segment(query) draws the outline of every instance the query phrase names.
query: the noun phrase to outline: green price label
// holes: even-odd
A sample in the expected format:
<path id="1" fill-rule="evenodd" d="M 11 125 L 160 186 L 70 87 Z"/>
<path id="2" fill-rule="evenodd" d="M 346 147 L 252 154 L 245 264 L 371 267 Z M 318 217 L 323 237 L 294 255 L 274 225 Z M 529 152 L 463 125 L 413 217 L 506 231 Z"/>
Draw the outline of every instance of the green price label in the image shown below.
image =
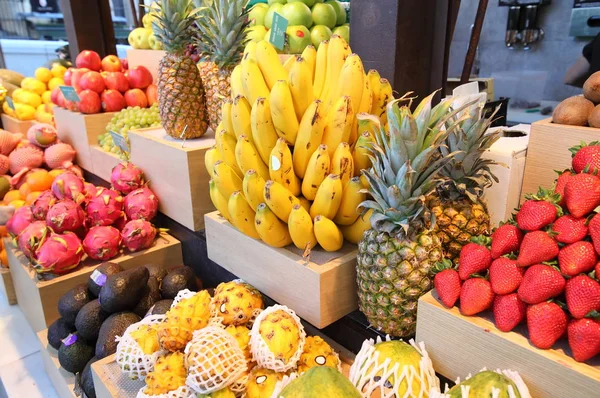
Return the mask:
<path id="1" fill-rule="evenodd" d="M 284 17 L 277 13 L 274 13 L 272 25 L 269 38 L 270 43 L 280 50 L 283 50 L 285 43 L 285 38 L 286 32 L 288 25 L 288 20 Z"/>
<path id="2" fill-rule="evenodd" d="M 110 131 L 113 141 L 113 143 L 125 153 L 129 154 L 130 152 L 129 143 L 128 145 L 127 139 L 120 134 L 117 133 L 113 131 Z"/>
<path id="3" fill-rule="evenodd" d="M 80 99 L 74 88 L 70 86 L 60 86 L 60 89 L 64 96 L 67 101 L 78 102 L 80 102 Z"/>
<path id="4" fill-rule="evenodd" d="M 6 99 L 7 102 L 9 107 L 13 110 L 16 110 L 15 107 L 13 100 L 11 97 L 7 96 Z"/>

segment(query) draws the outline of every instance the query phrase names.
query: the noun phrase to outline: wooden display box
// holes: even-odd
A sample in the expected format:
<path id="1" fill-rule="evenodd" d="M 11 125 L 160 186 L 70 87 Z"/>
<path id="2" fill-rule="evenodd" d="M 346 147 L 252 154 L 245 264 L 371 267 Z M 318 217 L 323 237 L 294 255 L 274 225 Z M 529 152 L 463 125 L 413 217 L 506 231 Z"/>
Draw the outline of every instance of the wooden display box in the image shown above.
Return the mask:
<path id="1" fill-rule="evenodd" d="M 127 49 L 127 57 L 129 69 L 131 69 L 137 66 L 143 66 L 147 68 L 151 73 L 153 77 L 153 83 L 156 84 L 160 60 L 165 56 L 166 52 L 161 50 L 139 49 Z"/>
<path id="2" fill-rule="evenodd" d="M 13 133 L 21 133 L 25 136 L 30 127 L 36 122 L 34 121 L 21 121 L 13 117 L 6 114 L 1 114 L 1 118 L 3 129 Z"/>
<path id="3" fill-rule="evenodd" d="M 209 184 L 210 176 L 205 168 L 204 155 L 215 143 L 214 134 L 210 131 L 200 138 L 185 141 L 175 139 L 167 135 L 163 128 L 150 128 L 130 131 L 129 136 L 131 151 L 130 158 L 131 162 L 142 169 L 146 177 L 150 182 L 150 187 L 159 199 L 159 211 L 177 222 L 194 231 L 204 229 L 204 215 L 215 210 L 209 195 Z"/>
<path id="4" fill-rule="evenodd" d="M 596 397 L 600 389 L 600 357 L 587 363 L 579 363 L 565 353 L 568 349 L 566 339 L 561 340 L 556 349 L 542 350 L 533 347 L 525 336 L 525 325 L 518 326 L 515 332 L 503 333 L 495 327 L 491 313 L 486 311 L 483 317 L 463 317 L 457 308 L 447 309 L 431 292 L 419 299 L 416 341 L 424 342 L 437 372 L 452 380 L 458 377 L 462 379 L 470 373 L 476 373 L 484 367 L 491 369 L 510 369 L 519 372 L 529 389 L 532 397 Z"/>
<path id="5" fill-rule="evenodd" d="M 322 329 L 358 308 L 356 276 L 356 246 L 346 242 L 339 252 L 329 253 L 317 248 L 313 250 L 309 261 L 303 259 L 302 252 L 292 245 L 285 248 L 273 248 L 262 242 L 251 238 L 240 232 L 220 216 L 218 211 L 205 215 L 208 257 L 213 261 L 249 283 L 274 300 L 295 310 L 298 315 L 316 327 Z"/>
<path id="6" fill-rule="evenodd" d="M 76 152 L 76 164 L 88 171 L 93 173 L 93 166 L 91 158 L 90 146 L 98 144 L 98 136 L 105 133 L 106 127 L 116 112 L 101 113 L 88 115 L 80 113 L 72 112 L 63 108 L 55 107 L 54 111 L 56 127 L 59 137 L 63 141 L 72 145 Z"/>
<path id="7" fill-rule="evenodd" d="M 39 280 L 37 274 L 30 266 L 29 260 L 7 239 L 5 239 L 10 269 L 19 306 L 31 327 L 37 332 L 46 328 L 60 317 L 57 306 L 59 298 L 66 292 L 79 284 L 86 283 L 90 275 L 101 262 L 87 258 L 81 267 L 75 271 L 49 280 Z M 153 246 L 146 250 L 134 253 L 126 253 L 109 261 L 120 264 L 125 270 L 151 263 L 166 265 L 183 264 L 181 244 L 178 240 L 167 234 L 161 234 L 156 240 Z"/>
<path id="8" fill-rule="evenodd" d="M 0 275 L 2 282 L 2 289 L 4 294 L 8 301 L 9 305 L 13 305 L 17 304 L 17 299 L 12 279 L 10 271 L 8 268 L 0 268 Z"/>
<path id="9" fill-rule="evenodd" d="M 49 345 L 47 337 L 48 330 L 46 329 L 37 332 L 37 336 L 41 347 L 40 351 L 43 361 L 45 370 L 59 397 L 64 398 L 73 398 L 78 397 L 74 390 L 75 390 L 75 381 L 76 377 L 73 373 L 68 372 L 61 367 L 58 358 L 58 351 Z"/>
<path id="10" fill-rule="evenodd" d="M 100 147 L 97 145 L 91 145 L 90 148 L 91 161 L 92 163 L 93 174 L 106 181 L 110 183 L 111 179 L 111 173 L 113 168 L 120 163 L 125 162 L 116 155 L 112 153 L 106 152 Z"/>
<path id="11" fill-rule="evenodd" d="M 586 143 L 600 140 L 600 129 L 596 128 L 564 125 L 552 123 L 552 119 L 548 118 L 532 124 L 528 147 L 524 178 L 521 193 L 521 203 L 526 193 L 537 193 L 540 186 L 546 188 L 551 188 L 558 175 L 555 171 L 560 171 L 571 168 L 571 161 L 572 157 L 569 148 L 579 145 L 582 141 Z"/>

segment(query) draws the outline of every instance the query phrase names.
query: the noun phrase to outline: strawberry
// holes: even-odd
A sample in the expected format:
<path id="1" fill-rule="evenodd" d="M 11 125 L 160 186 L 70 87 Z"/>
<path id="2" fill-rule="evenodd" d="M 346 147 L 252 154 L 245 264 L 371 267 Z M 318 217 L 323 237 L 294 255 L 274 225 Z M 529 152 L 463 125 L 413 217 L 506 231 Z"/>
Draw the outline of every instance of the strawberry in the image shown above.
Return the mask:
<path id="1" fill-rule="evenodd" d="M 570 321 L 568 328 L 568 342 L 575 360 L 581 362 L 586 361 L 600 354 L 600 321 L 588 318 L 583 318 Z"/>
<path id="2" fill-rule="evenodd" d="M 451 260 L 444 259 L 442 263 L 435 265 L 438 271 L 435 275 L 434 280 L 434 286 L 440 299 L 444 305 L 449 308 L 453 308 L 460 295 L 461 287 L 461 280 L 457 271 L 451 267 Z"/>
<path id="3" fill-rule="evenodd" d="M 460 311 L 462 315 L 469 316 L 475 315 L 490 308 L 494 299 L 494 294 L 488 281 L 482 278 L 472 278 L 465 281 L 461 287 L 460 298 Z"/>
<path id="4" fill-rule="evenodd" d="M 597 257 L 592 243 L 585 241 L 581 241 L 566 246 L 560 249 L 558 256 L 558 262 L 562 273 L 568 276 L 572 276 L 591 271 L 597 263 Z"/>
<path id="5" fill-rule="evenodd" d="M 519 299 L 516 293 L 512 293 L 505 295 L 497 295 L 494 300 L 493 305 L 493 310 L 496 327 L 503 332 L 508 332 L 513 329 L 525 319 L 527 305 Z"/>
<path id="6" fill-rule="evenodd" d="M 552 231 L 556 233 L 554 239 L 559 242 L 569 244 L 577 242 L 584 239 L 588 233 L 588 229 L 585 218 L 576 218 L 570 215 L 564 215 L 557 219 L 552 226 Z"/>
<path id="7" fill-rule="evenodd" d="M 491 246 L 491 253 L 493 260 L 504 255 L 509 254 L 518 250 L 523 238 L 523 233 L 517 226 L 510 224 L 503 224 L 495 230 L 491 237 L 492 241 Z"/>
<path id="8" fill-rule="evenodd" d="M 577 173 L 581 173 L 583 172 L 591 174 L 596 174 L 600 169 L 600 142 L 592 142 L 589 144 L 584 144 L 569 149 L 572 154 L 572 168 Z"/>
<path id="9" fill-rule="evenodd" d="M 503 257 L 501 257 L 493 261 L 489 269 L 489 278 L 492 289 L 495 294 L 505 295 L 516 291 L 523 280 L 524 268 L 518 266 L 515 260 Z"/>
<path id="10" fill-rule="evenodd" d="M 491 251 L 483 244 L 489 242 L 489 238 L 483 238 L 479 237 L 475 238 L 473 242 L 469 243 L 463 247 L 460 253 L 459 260 L 458 272 L 461 279 L 464 280 L 468 279 L 472 275 L 487 270 L 492 262 Z"/>
<path id="11" fill-rule="evenodd" d="M 561 195 L 561 198 L 559 202 L 559 205 L 563 206 L 564 204 L 564 198 L 565 188 L 566 184 L 570 178 L 573 174 L 571 171 L 567 170 L 561 173 L 560 172 L 558 179 L 557 179 L 554 191 L 560 195 Z"/>
<path id="12" fill-rule="evenodd" d="M 596 213 L 590 220 L 588 224 L 588 230 L 597 254 L 600 254 L 600 213 Z"/>
<path id="13" fill-rule="evenodd" d="M 567 316 L 560 306 L 552 302 L 542 302 L 537 304 L 528 306 L 526 312 L 527 326 L 531 343 L 536 347 L 542 349 L 550 349 L 555 343 L 559 339 L 563 336 L 567 328 Z"/>
<path id="14" fill-rule="evenodd" d="M 577 218 L 585 217 L 597 207 L 600 203 L 600 178 L 589 174 L 578 174 L 570 177 L 565 187 L 565 202 L 570 214 Z"/>
<path id="15" fill-rule="evenodd" d="M 562 210 L 557 204 L 560 200 L 560 195 L 540 188 L 538 195 L 526 195 L 527 200 L 521 206 L 515 217 L 518 226 L 521 230 L 532 231 L 539 230 L 553 222 L 558 216 L 562 215 Z"/>
<path id="16" fill-rule="evenodd" d="M 531 231 L 533 232 L 526 233 L 521 244 L 519 254 L 517 260 L 518 265 L 523 267 L 551 260 L 557 256 L 559 252 L 559 248 L 555 240 L 543 231 Z"/>
<path id="17" fill-rule="evenodd" d="M 542 264 L 538 264 L 532 266 L 526 270 L 521 283 L 518 289 L 518 297 L 527 304 L 535 304 L 540 303 L 557 296 L 562 293 L 565 287 L 565 280 L 558 270 L 550 266 Z"/>
<path id="18" fill-rule="evenodd" d="M 600 280 L 600 262 L 598 262 L 595 267 L 595 276 L 596 280 Z"/>
<path id="19" fill-rule="evenodd" d="M 583 318 L 591 312 L 594 311 L 600 311 L 600 283 L 586 275 L 579 275 L 572 278 L 566 282 L 565 292 L 567 307 L 569 311 L 574 318 Z"/>

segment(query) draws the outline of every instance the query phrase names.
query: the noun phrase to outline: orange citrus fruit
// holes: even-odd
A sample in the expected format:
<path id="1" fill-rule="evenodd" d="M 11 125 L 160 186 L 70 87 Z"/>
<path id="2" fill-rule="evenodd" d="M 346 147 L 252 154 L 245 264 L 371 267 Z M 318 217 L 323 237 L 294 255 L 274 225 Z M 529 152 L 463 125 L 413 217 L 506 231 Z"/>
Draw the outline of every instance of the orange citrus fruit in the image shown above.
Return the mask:
<path id="1" fill-rule="evenodd" d="M 34 191 L 27 195 L 25 202 L 30 205 L 40 196 L 42 192 L 40 191 Z"/>
<path id="2" fill-rule="evenodd" d="M 27 177 L 26 182 L 33 191 L 44 191 L 50 189 L 53 181 L 55 177 L 52 177 L 48 171 L 44 170 L 40 170 L 31 173 Z"/>
<path id="3" fill-rule="evenodd" d="M 21 207 L 26 204 L 24 200 L 20 199 L 12 201 L 7 205 L 12 206 L 16 209 L 20 208 Z"/>
<path id="4" fill-rule="evenodd" d="M 59 175 L 64 173 L 67 170 L 59 169 L 52 169 L 48 174 L 52 177 L 52 181 Z"/>
<path id="5" fill-rule="evenodd" d="M 0 237 L 3 237 L 8 236 L 8 232 L 6 226 L 0 226 Z"/>
<path id="6" fill-rule="evenodd" d="M 8 192 L 7 192 L 4 198 L 4 202 L 7 203 L 9 203 L 15 200 L 21 199 L 21 194 L 19 190 L 12 190 Z"/>
<path id="7" fill-rule="evenodd" d="M 7 268 L 8 268 L 8 262 L 7 253 L 5 249 L 4 248 L 1 252 L 0 250 L 0 260 L 3 266 Z"/>
<path id="8" fill-rule="evenodd" d="M 28 183 L 23 183 L 19 189 L 21 199 L 25 199 L 29 193 L 31 193 L 33 190 Z"/>

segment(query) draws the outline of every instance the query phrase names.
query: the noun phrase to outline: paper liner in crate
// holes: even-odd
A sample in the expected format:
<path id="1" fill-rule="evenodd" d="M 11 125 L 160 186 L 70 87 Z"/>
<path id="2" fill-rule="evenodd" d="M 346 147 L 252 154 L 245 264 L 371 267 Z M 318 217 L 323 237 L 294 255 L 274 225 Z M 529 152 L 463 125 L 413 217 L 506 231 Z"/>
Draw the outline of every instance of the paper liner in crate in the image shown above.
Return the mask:
<path id="1" fill-rule="evenodd" d="M 139 391 L 136 398 L 189 398 L 196 397 L 196 392 L 192 390 L 189 386 L 185 385 L 174 390 L 164 394 L 154 395 L 148 395 L 143 392 L 146 388 L 145 386 L 141 389 Z"/>
<path id="2" fill-rule="evenodd" d="M 496 373 L 503 375 L 510 379 L 514 383 L 517 388 L 517 395 L 512 386 L 508 384 L 507 392 L 509 398 L 531 398 L 528 388 L 518 372 L 510 370 L 503 370 L 497 369 Z M 451 395 L 447 394 L 449 389 L 446 384 L 445 389 L 446 393 L 442 393 L 437 389 L 432 389 L 429 396 L 431 398 L 451 398 Z M 470 385 L 463 385 L 461 388 L 461 398 L 477 398 L 479 395 L 470 395 Z M 492 386 L 492 389 L 490 398 L 499 398 L 502 391 Z M 461 381 L 459 377 L 456 381 L 457 386 Z M 470 373 L 465 380 L 469 379 L 472 377 Z M 488 369 L 484 368 L 480 372 L 486 371 Z"/>

